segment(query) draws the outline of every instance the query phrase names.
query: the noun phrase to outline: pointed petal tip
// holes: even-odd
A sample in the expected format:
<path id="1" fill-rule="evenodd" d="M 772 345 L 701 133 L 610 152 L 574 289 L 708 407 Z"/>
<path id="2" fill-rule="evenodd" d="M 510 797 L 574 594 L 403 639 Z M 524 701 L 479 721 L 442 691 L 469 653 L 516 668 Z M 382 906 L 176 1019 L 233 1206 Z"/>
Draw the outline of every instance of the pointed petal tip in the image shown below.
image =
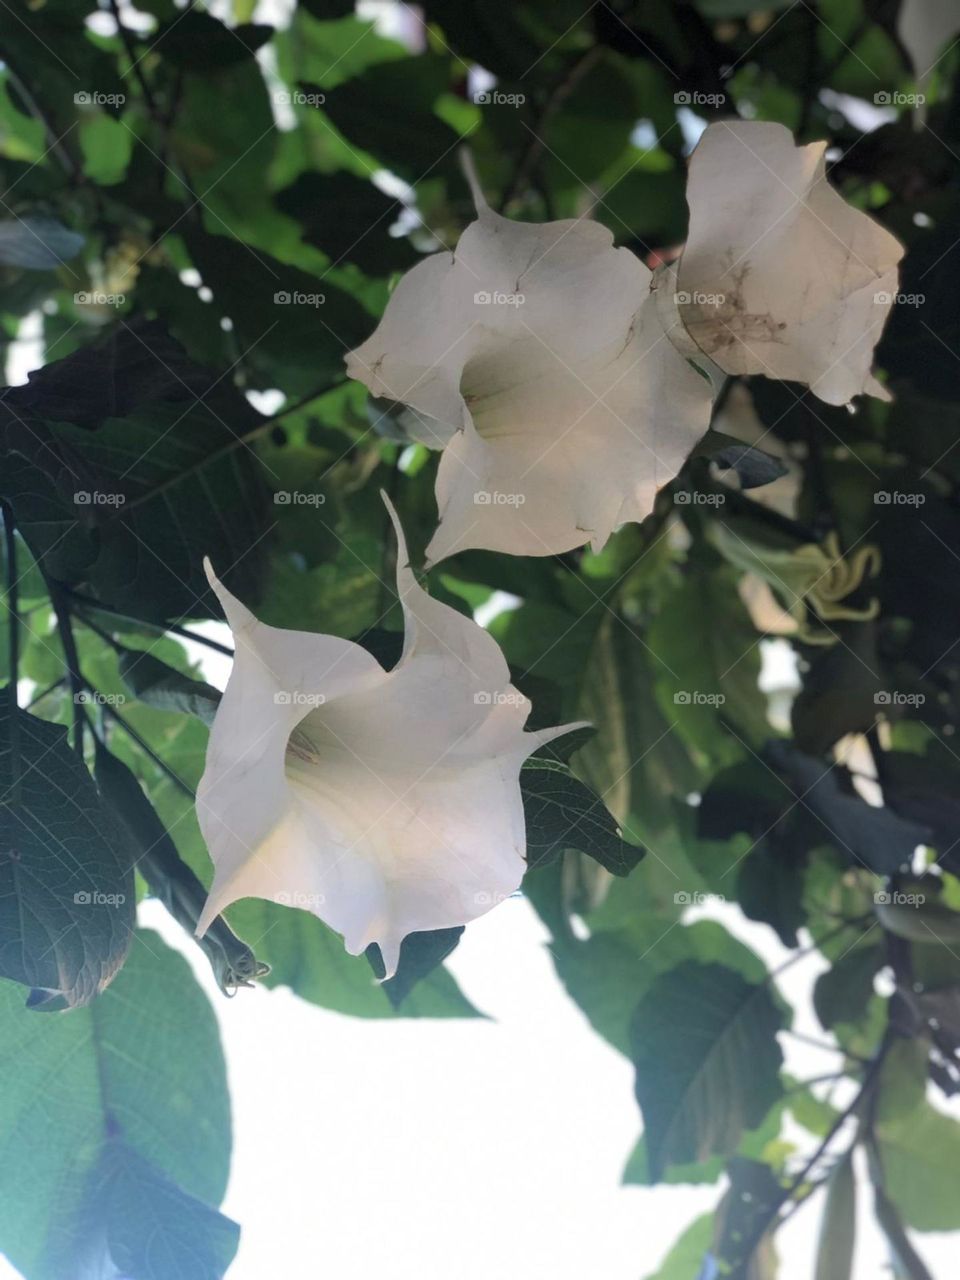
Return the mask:
<path id="1" fill-rule="evenodd" d="M 490 211 L 490 207 L 483 192 L 476 169 L 473 155 L 468 146 L 462 146 L 459 155 L 462 170 L 471 192 L 476 212 L 478 216 Z"/>

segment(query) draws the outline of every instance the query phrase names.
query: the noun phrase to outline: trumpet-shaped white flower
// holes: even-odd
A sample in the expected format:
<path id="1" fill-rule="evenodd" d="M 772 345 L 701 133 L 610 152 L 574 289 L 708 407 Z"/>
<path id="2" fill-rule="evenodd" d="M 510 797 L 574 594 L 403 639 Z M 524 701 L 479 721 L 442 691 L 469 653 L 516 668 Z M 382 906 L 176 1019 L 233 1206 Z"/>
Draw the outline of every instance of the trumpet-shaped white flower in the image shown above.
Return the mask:
<path id="1" fill-rule="evenodd" d="M 691 158 L 687 190 L 690 225 L 677 276 L 679 312 L 685 328 L 704 353 L 730 374 L 758 374 L 805 383 L 826 403 L 841 405 L 863 392 L 890 399 L 870 371 L 874 349 L 898 289 L 898 263 L 904 250 L 896 239 L 864 213 L 847 204 L 829 184 L 825 174 L 825 141 L 797 147 L 788 129 L 777 123 L 730 121 L 708 126 Z"/>
<path id="2" fill-rule="evenodd" d="M 575 726 L 525 732 L 530 703 L 510 685 L 507 663 L 494 639 L 473 621 L 426 595 L 409 568 L 402 528 L 390 507 L 399 540 L 397 583 L 406 621 L 402 659 L 389 673 L 360 645 L 331 636 L 279 629 L 261 623 L 206 569 L 234 633 L 236 650 L 233 669 L 213 726 L 197 801 L 199 822 L 214 864 L 214 882 L 197 929 L 201 935 L 229 904 L 244 897 L 261 897 L 310 910 L 344 936 L 347 951 L 357 955 L 373 942 L 381 948 L 387 977 L 395 973 L 401 941 L 408 933 L 461 925 L 483 914 L 518 888 L 525 869 L 525 828 L 519 781 L 520 765 L 533 750 Z"/>
<path id="3" fill-rule="evenodd" d="M 666 336 L 651 287 L 651 273 L 629 249 L 614 249 L 609 230 L 588 219 L 525 225 L 498 216 L 475 188 L 478 217 L 464 232 L 454 253 L 440 253 L 417 265 L 400 281 L 373 336 L 347 357 L 348 372 L 377 395 L 407 404 L 420 418 L 419 439 L 444 450 L 436 483 L 440 524 L 426 552 L 431 562 L 470 547 L 530 555 L 561 553 L 589 542 L 598 550 L 619 524 L 646 518 L 659 488 L 673 477 L 709 423 L 711 387 Z"/>

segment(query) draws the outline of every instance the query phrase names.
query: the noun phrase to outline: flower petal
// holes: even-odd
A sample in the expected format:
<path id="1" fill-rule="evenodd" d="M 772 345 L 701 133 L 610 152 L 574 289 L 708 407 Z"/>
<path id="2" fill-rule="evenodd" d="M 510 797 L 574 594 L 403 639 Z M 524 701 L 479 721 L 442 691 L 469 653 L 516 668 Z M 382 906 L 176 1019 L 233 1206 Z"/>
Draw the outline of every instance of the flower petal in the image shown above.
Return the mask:
<path id="1" fill-rule="evenodd" d="M 508 665 L 492 637 L 471 620 L 428 596 L 414 579 L 397 515 L 387 502 L 399 538 L 397 581 L 406 621 L 405 652 L 389 674 L 357 645 L 331 637 L 265 627 L 214 580 L 238 642 L 234 669 L 215 721 L 197 809 L 215 866 L 214 885 L 200 923 L 201 933 L 216 914 L 241 896 L 261 896 L 309 909 L 344 936 L 346 948 L 355 955 L 376 942 L 382 950 L 387 978 L 395 972 L 402 938 L 410 932 L 464 925 L 518 889 L 525 867 L 525 826 L 518 774 L 523 760 L 542 743 L 571 730 L 572 725 L 528 734 L 523 728 L 531 704 L 510 685 Z M 296 698 L 303 692 L 324 695 L 313 707 Z M 294 696 L 290 702 L 276 701 L 285 681 Z"/>
<path id="2" fill-rule="evenodd" d="M 729 374 L 757 374 L 805 383 L 824 401 L 840 406 L 862 392 L 890 398 L 870 373 L 873 351 L 896 295 L 902 245 L 871 218 L 847 204 L 826 180 L 824 142 L 795 147 L 791 134 L 782 124 L 725 120 L 707 127 L 691 158 L 687 192 L 691 226 L 678 271 L 680 311 L 684 326 L 703 351 Z"/>
<path id="3" fill-rule="evenodd" d="M 373 336 L 347 358 L 348 373 L 364 382 L 374 394 L 402 401 L 430 420 L 419 440 L 447 447 L 436 485 L 441 527 L 428 549 L 431 562 L 470 546 L 533 555 L 555 554 L 590 542 L 600 548 L 617 524 L 649 515 L 657 489 L 672 477 L 709 422 L 711 389 L 665 336 L 651 292 L 651 273 L 630 251 L 613 248 L 611 232 L 589 219 L 523 225 L 501 217 L 481 202 L 477 220 L 464 231 L 455 254 L 438 255 L 415 267 L 398 285 Z"/>

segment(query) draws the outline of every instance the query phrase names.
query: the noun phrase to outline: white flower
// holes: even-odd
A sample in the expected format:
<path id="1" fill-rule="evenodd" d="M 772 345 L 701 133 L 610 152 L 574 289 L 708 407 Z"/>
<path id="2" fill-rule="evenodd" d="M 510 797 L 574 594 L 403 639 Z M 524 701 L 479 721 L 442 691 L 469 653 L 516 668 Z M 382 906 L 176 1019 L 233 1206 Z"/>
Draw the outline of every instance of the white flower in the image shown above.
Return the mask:
<path id="1" fill-rule="evenodd" d="M 677 276 L 680 319 L 701 350 L 729 374 L 759 374 L 806 384 L 825 402 L 841 406 L 863 392 L 890 399 L 870 371 L 874 349 L 898 289 L 898 264 L 904 249 L 894 237 L 865 214 L 848 205 L 825 179 L 825 141 L 796 147 L 788 129 L 777 123 L 730 121 L 708 126 L 691 158 L 687 190 L 690 225 Z"/>
<path id="2" fill-rule="evenodd" d="M 426 552 L 432 562 L 469 547 L 529 555 L 558 554 L 589 542 L 598 550 L 620 523 L 643 520 L 651 511 L 657 490 L 672 478 L 709 423 L 711 387 L 667 338 L 651 286 L 651 273 L 629 249 L 614 249 L 609 230 L 589 219 L 532 224 L 510 221 L 492 211 L 475 188 L 478 217 L 464 232 L 454 253 L 440 253 L 417 265 L 400 281 L 373 336 L 347 357 L 348 372 L 378 396 L 407 404 L 420 419 L 419 440 L 444 450 L 436 483 L 440 524 Z"/>
<path id="3" fill-rule="evenodd" d="M 229 904 L 243 897 L 260 897 L 307 908 L 344 936 L 347 951 L 357 955 L 373 942 L 380 946 L 388 978 L 396 969 L 401 941 L 410 932 L 461 925 L 482 914 L 518 888 L 525 869 L 525 829 L 519 782 L 520 765 L 533 750 L 574 726 L 525 732 L 530 703 L 510 685 L 507 664 L 495 640 L 476 623 L 425 594 L 409 568 L 402 530 L 391 507 L 399 544 L 397 581 L 406 623 L 403 656 L 389 673 L 360 645 L 331 636 L 279 629 L 261 623 L 206 570 L 235 635 L 235 663 L 213 726 L 197 801 L 198 817 L 215 869 L 213 885 L 199 923 L 200 935 Z"/>

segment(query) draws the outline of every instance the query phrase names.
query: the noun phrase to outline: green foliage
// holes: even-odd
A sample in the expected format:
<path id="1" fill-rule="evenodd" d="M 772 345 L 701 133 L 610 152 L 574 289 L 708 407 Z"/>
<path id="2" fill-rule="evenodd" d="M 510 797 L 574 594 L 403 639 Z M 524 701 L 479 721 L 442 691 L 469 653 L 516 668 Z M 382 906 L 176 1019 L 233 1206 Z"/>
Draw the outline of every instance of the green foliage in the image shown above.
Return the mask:
<path id="1" fill-rule="evenodd" d="M 94 1003 L 65 1017 L 40 1017 L 24 1008 L 17 988 L 4 983 L 0 992 L 5 1089 L 2 1110 L 3 1157 L 10 1168 L 20 1164 L 21 1133 L 30 1132 L 30 1176 L 10 1180 L 0 1211 L 5 1252 L 24 1274 L 44 1280 L 61 1280 L 82 1262 L 96 1272 L 116 1267 L 136 1280 L 165 1280 L 174 1273 L 195 1280 L 211 1280 L 222 1275 L 236 1248 L 238 1228 L 213 1210 L 225 1191 L 230 1152 L 230 1119 L 224 1067 L 214 1016 L 185 963 L 152 932 L 138 933 L 127 963 L 113 985 Z"/>
<path id="2" fill-rule="evenodd" d="M 31 711 L 0 697 L 0 1041 L 7 1068 L 0 1134 L 7 1167 L 24 1170 L 0 1205 L 0 1247 L 30 1280 L 117 1271 L 138 1280 L 218 1280 L 236 1249 L 236 1228 L 217 1213 L 227 1174 L 230 1109 L 212 1014 L 183 962 L 134 928 L 135 874 L 192 936 L 211 878 L 193 799 L 218 698 L 168 626 L 218 616 L 202 557 L 264 622 L 360 640 L 387 668 L 397 660 L 402 622 L 392 589 L 394 542 L 378 494 L 384 487 L 398 506 L 416 568 L 436 522 L 436 454 L 408 446 L 409 415 L 346 381 L 342 354 L 369 335 L 399 272 L 456 241 L 473 214 L 458 155 L 468 145 L 490 204 L 523 221 L 593 216 L 647 262 L 672 261 L 686 233 L 685 170 L 693 119 L 772 119 L 831 147 L 830 182 L 906 243 L 900 293 L 877 356 L 894 399 L 844 410 L 766 378 L 728 380 L 707 433 L 644 525 L 621 528 L 604 549 L 529 559 L 465 552 L 426 574 L 428 591 L 465 613 L 513 597 L 489 623 L 540 726 L 585 718 L 596 728 L 538 752 L 521 772 L 529 869 L 523 889 L 545 923 L 558 976 L 595 1031 L 634 1062 L 644 1130 L 624 1180 L 730 1184 L 713 1213 L 694 1222 L 651 1280 L 719 1274 L 769 1280 L 778 1218 L 809 1197 L 824 1206 L 817 1280 L 848 1280 L 853 1243 L 852 1178 L 865 1149 L 876 1214 L 900 1276 L 929 1276 L 907 1232 L 957 1229 L 958 1127 L 935 1102 L 960 1091 L 960 764 L 954 742 L 960 720 L 960 450 L 958 55 L 944 43 L 921 118 L 899 99 L 918 88 L 892 5 L 733 0 L 584 6 L 574 0 L 426 0 L 413 48 L 378 33 L 348 0 L 301 0 L 283 31 L 255 21 L 247 0 L 227 20 L 162 0 L 137 5 L 144 24 L 103 35 L 87 24 L 93 2 L 10 0 L 0 43 L 0 351 L 39 325 L 44 366 L 0 397 L 0 495 L 12 533 L 3 553 L 0 678 L 33 682 Z M 410 935 L 395 978 L 380 984 L 380 956 L 347 956 L 340 938 L 311 914 L 251 898 L 215 921 L 201 944 L 225 990 L 258 980 L 352 1017 L 476 1017 L 445 965 L 460 930 Z M 797 1082 L 779 1072 L 791 1015 L 762 956 L 735 937 L 738 912 L 820 976 L 807 984 L 837 1081 Z M 778 649 L 797 661 L 799 691 L 759 691 L 760 663 Z M 831 597 L 832 571 L 866 555 L 850 595 Z M 497 77 L 496 95 L 473 96 L 475 66 Z M 871 133 L 860 127 L 883 93 L 891 106 Z M 786 1111 L 812 1139 L 781 1134 Z"/>

